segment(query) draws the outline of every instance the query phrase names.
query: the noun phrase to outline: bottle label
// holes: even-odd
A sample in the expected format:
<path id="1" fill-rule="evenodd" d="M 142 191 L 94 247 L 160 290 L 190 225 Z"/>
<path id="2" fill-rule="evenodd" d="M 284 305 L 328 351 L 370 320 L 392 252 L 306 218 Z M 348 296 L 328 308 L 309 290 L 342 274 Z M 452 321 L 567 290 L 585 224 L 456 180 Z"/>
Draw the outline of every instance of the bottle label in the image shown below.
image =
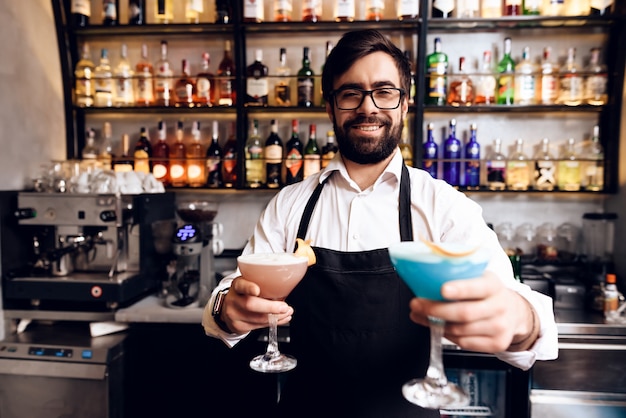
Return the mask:
<path id="1" fill-rule="evenodd" d="M 219 83 L 219 105 L 231 106 L 233 105 L 232 94 L 233 90 L 232 89 L 232 80 L 228 79 L 222 79 Z"/>
<path id="2" fill-rule="evenodd" d="M 291 90 L 289 84 L 284 81 L 280 81 L 275 87 L 275 98 L 277 106 L 291 106 Z"/>
<path id="3" fill-rule="evenodd" d="M 310 154 L 306 154 L 304 157 L 304 178 L 305 178 L 320 171 L 321 169 L 321 159 L 320 155 Z"/>
<path id="4" fill-rule="evenodd" d="M 313 101 L 313 94 L 314 84 L 313 79 L 309 78 L 304 79 L 298 79 L 298 104 L 300 105 L 311 104 Z"/>
<path id="5" fill-rule="evenodd" d="M 283 150 L 282 146 L 275 144 L 271 145 L 267 145 L 264 150 L 264 155 L 267 163 L 275 164 L 276 163 L 282 163 L 282 158 Z"/>
<path id="6" fill-rule="evenodd" d="M 203 0 L 187 0 L 187 4 L 186 7 L 188 11 L 193 11 L 199 13 L 203 13 L 204 9 L 203 4 Z"/>
<path id="7" fill-rule="evenodd" d="M 596 9 L 601 11 L 606 9 L 610 7 L 613 2 L 613 0 L 591 0 L 590 3 L 591 8 Z"/>
<path id="8" fill-rule="evenodd" d="M 139 102 L 144 102 L 149 103 L 154 100 L 153 89 L 153 80 L 149 71 L 145 71 L 145 72 L 138 75 L 137 82 L 137 98 Z"/>
<path id="9" fill-rule="evenodd" d="M 445 75 L 447 72 L 447 63 L 436 62 L 430 65 L 428 69 L 429 83 L 429 87 L 428 94 L 430 98 L 440 98 L 445 99 L 447 95 L 446 88 L 446 79 Z"/>
<path id="10" fill-rule="evenodd" d="M 335 8 L 335 16 L 338 18 L 354 18 L 355 14 L 355 4 L 354 0 L 337 0 Z"/>
<path id="11" fill-rule="evenodd" d="M 77 14 L 81 14 L 87 16 L 91 16 L 91 4 L 90 0 L 72 0 L 71 8 L 71 12 Z"/>
<path id="12" fill-rule="evenodd" d="M 197 97 L 203 99 L 207 102 L 211 100 L 210 93 L 210 91 L 211 83 L 209 79 L 205 77 L 198 77 L 197 80 L 196 84 L 197 90 Z"/>
<path id="13" fill-rule="evenodd" d="M 117 20 L 117 9 L 114 0 L 103 0 L 103 15 L 104 19 L 113 20 Z"/>
<path id="14" fill-rule="evenodd" d="M 550 75 L 545 75 L 541 77 L 541 98 L 542 104 L 552 104 L 555 102 L 558 95 L 557 81 L 557 77 Z"/>
<path id="15" fill-rule="evenodd" d="M 263 98 L 267 98 L 269 91 L 269 84 L 267 78 L 247 78 L 247 94 L 252 98 L 256 100 Z"/>
<path id="16" fill-rule="evenodd" d="M 130 104 L 133 100 L 133 96 L 132 79 L 129 77 L 125 77 L 124 76 L 116 78 L 117 83 L 116 95 L 118 103 L 119 102 Z"/>
<path id="17" fill-rule="evenodd" d="M 398 17 L 405 16 L 417 16 L 419 13 L 419 1 L 411 0 L 398 0 L 396 4 L 396 9 Z"/>
<path id="18" fill-rule="evenodd" d="M 285 162 L 285 166 L 290 173 L 291 173 L 292 177 L 297 177 L 299 172 L 303 166 L 303 161 L 302 154 L 296 149 L 292 149 L 287 153 Z"/>
<path id="19" fill-rule="evenodd" d="M 244 19 L 251 19 L 263 21 L 264 19 L 264 7 L 263 0 L 244 0 Z"/>
<path id="20" fill-rule="evenodd" d="M 155 163 L 152 170 L 152 173 L 156 179 L 160 181 L 164 180 L 167 174 L 167 166 L 163 164 Z"/>
<path id="21" fill-rule="evenodd" d="M 551 161 L 537 161 L 535 164 L 535 186 L 539 189 L 553 188 L 556 182 L 555 177 L 556 169 L 555 164 Z"/>
<path id="22" fill-rule="evenodd" d="M 291 13 L 293 9 L 292 2 L 291 0 L 275 0 L 274 3 L 274 11 L 276 12 Z"/>

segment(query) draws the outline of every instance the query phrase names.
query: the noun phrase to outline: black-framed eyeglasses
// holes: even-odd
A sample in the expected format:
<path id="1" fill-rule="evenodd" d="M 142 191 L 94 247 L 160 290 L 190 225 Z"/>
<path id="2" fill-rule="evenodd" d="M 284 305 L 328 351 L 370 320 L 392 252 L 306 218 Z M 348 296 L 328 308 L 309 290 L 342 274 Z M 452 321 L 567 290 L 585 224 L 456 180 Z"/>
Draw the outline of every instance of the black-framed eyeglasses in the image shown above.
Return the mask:
<path id="1" fill-rule="evenodd" d="M 392 110 L 398 108 L 405 91 L 400 88 L 384 87 L 371 90 L 365 90 L 357 88 L 345 88 L 330 92 L 334 100 L 336 107 L 341 110 L 355 110 L 361 106 L 366 96 L 370 96 L 374 104 L 378 109 L 385 110 Z"/>

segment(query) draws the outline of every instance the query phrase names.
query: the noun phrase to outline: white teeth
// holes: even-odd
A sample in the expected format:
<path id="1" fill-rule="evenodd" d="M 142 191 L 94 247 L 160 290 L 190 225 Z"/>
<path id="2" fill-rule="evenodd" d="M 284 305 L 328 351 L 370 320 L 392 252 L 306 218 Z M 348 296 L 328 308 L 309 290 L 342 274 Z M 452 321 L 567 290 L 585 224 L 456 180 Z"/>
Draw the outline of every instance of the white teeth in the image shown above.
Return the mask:
<path id="1" fill-rule="evenodd" d="M 365 127 L 361 126 L 363 127 L 358 127 L 359 130 L 368 131 L 374 131 L 380 128 L 377 126 L 367 126 Z"/>

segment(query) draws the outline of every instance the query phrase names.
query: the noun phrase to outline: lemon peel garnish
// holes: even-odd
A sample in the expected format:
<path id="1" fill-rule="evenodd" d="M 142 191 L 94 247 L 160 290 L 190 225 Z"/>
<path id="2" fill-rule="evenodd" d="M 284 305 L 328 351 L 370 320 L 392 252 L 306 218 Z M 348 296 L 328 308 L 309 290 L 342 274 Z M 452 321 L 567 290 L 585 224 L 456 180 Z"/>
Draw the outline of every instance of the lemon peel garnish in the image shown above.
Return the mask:
<path id="1" fill-rule="evenodd" d="M 316 263 L 316 257 L 314 252 L 311 246 L 311 240 L 304 240 L 300 238 L 296 238 L 297 247 L 295 253 L 297 256 L 306 257 L 308 261 L 307 265 L 310 266 Z"/>

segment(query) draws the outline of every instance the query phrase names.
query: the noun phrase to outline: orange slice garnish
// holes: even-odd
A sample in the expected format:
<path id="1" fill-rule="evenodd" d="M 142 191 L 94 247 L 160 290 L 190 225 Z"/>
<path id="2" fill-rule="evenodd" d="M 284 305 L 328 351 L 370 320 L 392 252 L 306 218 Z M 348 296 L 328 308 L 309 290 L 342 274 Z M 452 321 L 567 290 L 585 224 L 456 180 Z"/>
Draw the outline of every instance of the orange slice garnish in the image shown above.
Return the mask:
<path id="1" fill-rule="evenodd" d="M 307 265 L 310 266 L 316 263 L 316 257 L 314 252 L 311 246 L 311 240 L 304 240 L 300 238 L 296 238 L 297 246 L 295 253 L 298 256 L 307 257 L 308 261 Z"/>
<path id="2" fill-rule="evenodd" d="M 436 243 L 429 241 L 424 238 L 420 236 L 420 241 L 430 248 L 435 254 L 451 257 L 462 257 L 470 255 L 476 251 L 479 248 L 477 247 L 466 250 L 460 250 L 456 251 L 445 248 Z"/>

